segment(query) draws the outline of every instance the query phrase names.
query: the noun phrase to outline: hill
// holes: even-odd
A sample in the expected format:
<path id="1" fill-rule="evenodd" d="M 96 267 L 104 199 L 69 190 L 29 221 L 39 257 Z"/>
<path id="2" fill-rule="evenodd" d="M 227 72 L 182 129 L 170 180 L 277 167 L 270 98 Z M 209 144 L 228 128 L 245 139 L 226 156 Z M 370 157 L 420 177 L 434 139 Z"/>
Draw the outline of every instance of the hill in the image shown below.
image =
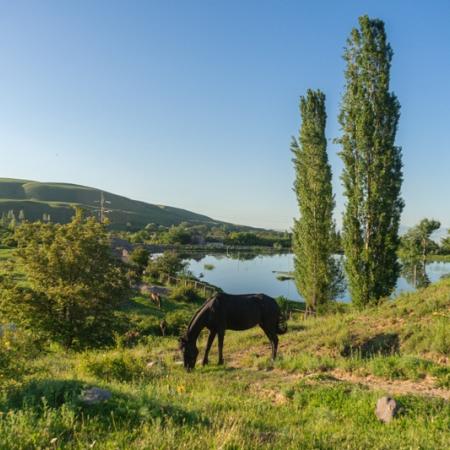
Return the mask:
<path id="1" fill-rule="evenodd" d="M 73 214 L 74 206 L 80 206 L 94 214 L 98 214 L 102 192 L 104 196 L 105 206 L 109 211 L 108 216 L 113 228 L 125 229 L 128 223 L 133 229 L 142 228 L 149 223 L 167 226 L 176 225 L 182 222 L 188 222 L 192 224 L 220 225 L 225 223 L 197 213 L 174 207 L 151 204 L 131 199 L 94 188 L 64 183 L 44 183 L 35 181 L 0 178 L 0 215 L 13 209 L 16 214 L 23 210 L 27 219 L 32 221 L 42 219 L 43 214 L 50 214 L 52 221 L 64 223 L 69 221 Z"/>

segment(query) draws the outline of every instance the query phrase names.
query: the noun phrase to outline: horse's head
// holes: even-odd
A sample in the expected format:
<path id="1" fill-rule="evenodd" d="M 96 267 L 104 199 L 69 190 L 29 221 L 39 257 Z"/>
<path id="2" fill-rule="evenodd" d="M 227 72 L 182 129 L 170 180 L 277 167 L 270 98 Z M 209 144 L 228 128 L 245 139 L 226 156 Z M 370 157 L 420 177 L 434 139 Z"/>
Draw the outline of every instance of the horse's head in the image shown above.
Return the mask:
<path id="1" fill-rule="evenodd" d="M 196 346 L 196 342 L 191 342 L 184 336 L 179 339 L 180 349 L 183 355 L 183 361 L 185 369 L 189 371 L 193 369 L 195 366 L 197 358 L 199 352 Z"/>

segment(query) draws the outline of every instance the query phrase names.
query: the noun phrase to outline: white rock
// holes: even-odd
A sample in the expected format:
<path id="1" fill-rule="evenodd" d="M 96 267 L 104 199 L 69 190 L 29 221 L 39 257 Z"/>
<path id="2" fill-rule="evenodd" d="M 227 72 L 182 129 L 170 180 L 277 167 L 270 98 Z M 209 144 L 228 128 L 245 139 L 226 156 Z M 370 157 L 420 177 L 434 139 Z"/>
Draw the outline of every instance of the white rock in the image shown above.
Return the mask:
<path id="1" fill-rule="evenodd" d="M 393 398 L 385 396 L 385 397 L 380 398 L 377 402 L 376 406 L 375 413 L 379 420 L 386 423 L 390 422 L 395 416 L 399 409 L 397 402 Z"/>
<path id="2" fill-rule="evenodd" d="M 91 405 L 101 403 L 106 401 L 110 399 L 112 395 L 111 391 L 105 390 L 97 387 L 93 387 L 83 391 L 80 396 L 80 400 L 86 404 Z"/>

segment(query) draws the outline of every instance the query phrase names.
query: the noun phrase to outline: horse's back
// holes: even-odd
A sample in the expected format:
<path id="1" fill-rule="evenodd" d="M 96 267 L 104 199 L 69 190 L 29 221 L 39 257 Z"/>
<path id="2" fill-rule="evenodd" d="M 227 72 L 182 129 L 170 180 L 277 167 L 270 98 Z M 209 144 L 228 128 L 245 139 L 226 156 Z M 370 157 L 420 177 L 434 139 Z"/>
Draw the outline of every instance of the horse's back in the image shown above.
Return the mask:
<path id="1" fill-rule="evenodd" d="M 279 312 L 278 306 L 275 300 L 270 297 L 263 294 L 254 294 L 234 295 L 223 293 L 219 293 L 213 298 L 212 306 L 217 312 L 220 320 L 224 320 L 226 328 L 234 330 L 243 330 L 271 321 L 277 321 Z"/>

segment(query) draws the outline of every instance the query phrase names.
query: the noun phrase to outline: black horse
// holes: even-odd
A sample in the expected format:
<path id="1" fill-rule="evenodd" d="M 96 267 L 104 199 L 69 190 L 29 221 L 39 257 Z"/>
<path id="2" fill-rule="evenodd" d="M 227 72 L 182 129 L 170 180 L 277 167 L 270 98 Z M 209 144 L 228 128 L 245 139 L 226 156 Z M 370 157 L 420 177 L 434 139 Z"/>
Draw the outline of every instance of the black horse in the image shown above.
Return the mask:
<path id="1" fill-rule="evenodd" d="M 278 342 L 277 334 L 284 334 L 287 330 L 286 324 L 283 319 L 278 305 L 275 299 L 263 294 L 233 295 L 222 293 L 217 293 L 205 303 L 195 314 L 189 324 L 185 336 L 180 338 L 180 348 L 183 354 L 184 366 L 187 370 L 194 369 L 199 351 L 195 344 L 202 329 L 206 327 L 210 331 L 203 360 L 203 365 L 208 364 L 208 355 L 216 334 L 218 335 L 219 364 L 223 364 L 223 343 L 226 329 L 237 330 L 245 330 L 259 325 L 270 340 L 272 348 L 272 360 L 276 357 Z"/>

